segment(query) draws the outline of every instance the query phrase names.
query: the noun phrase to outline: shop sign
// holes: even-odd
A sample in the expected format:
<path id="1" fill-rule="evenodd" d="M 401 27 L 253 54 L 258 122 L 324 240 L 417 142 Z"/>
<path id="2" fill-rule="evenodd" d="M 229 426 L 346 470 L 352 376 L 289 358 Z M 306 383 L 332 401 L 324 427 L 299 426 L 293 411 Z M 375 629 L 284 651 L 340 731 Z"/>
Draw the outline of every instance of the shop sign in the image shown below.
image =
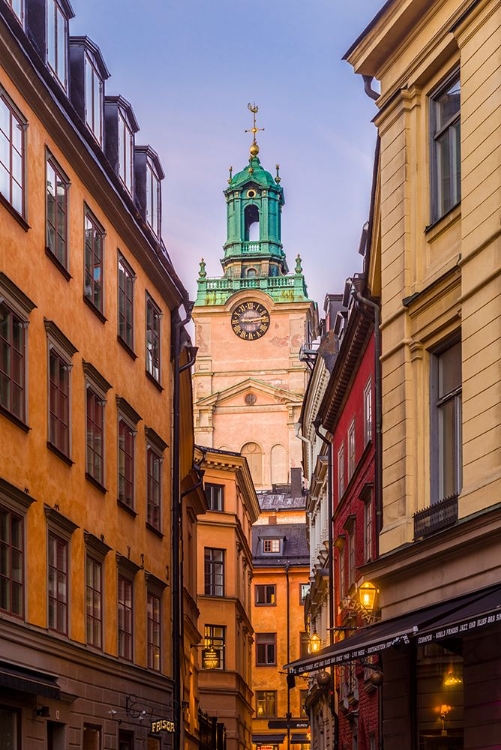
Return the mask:
<path id="1" fill-rule="evenodd" d="M 219 669 L 221 665 L 220 662 L 220 652 L 213 648 L 206 648 L 202 650 L 202 665 L 203 669 Z"/>
<path id="2" fill-rule="evenodd" d="M 174 722 L 170 720 L 163 719 L 159 719 L 151 722 L 151 733 L 157 733 L 163 731 L 169 732 L 170 733 L 174 733 L 175 729 L 174 728 Z"/>

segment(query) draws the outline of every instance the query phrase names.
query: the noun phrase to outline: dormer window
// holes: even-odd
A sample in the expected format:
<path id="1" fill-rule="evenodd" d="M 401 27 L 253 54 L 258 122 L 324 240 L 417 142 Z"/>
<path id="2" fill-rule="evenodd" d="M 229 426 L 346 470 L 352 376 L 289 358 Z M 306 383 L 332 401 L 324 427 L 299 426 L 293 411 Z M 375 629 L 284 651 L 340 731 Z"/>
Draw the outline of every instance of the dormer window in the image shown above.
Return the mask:
<path id="1" fill-rule="evenodd" d="M 47 64 L 51 72 L 61 85 L 65 91 L 67 90 L 68 70 L 68 18 L 73 15 L 67 3 L 63 3 L 62 0 L 47 0 L 47 29 L 46 44 Z"/>
<path id="2" fill-rule="evenodd" d="M 86 124 L 98 142 L 102 145 L 103 115 L 103 82 L 99 74 L 96 66 L 91 56 L 86 51 L 85 58 L 85 120 Z"/>
<path id="3" fill-rule="evenodd" d="M 15 14 L 22 25 L 24 25 L 24 0 L 7 0 L 8 4 L 12 9 Z"/>
<path id="4" fill-rule="evenodd" d="M 139 129 L 130 103 L 121 96 L 105 96 L 105 150 L 107 158 L 115 172 L 130 195 L 133 195 L 134 181 L 134 135 Z"/>
<path id="5" fill-rule="evenodd" d="M 282 541 L 280 538 L 269 538 L 262 540 L 262 549 L 263 553 L 272 554 L 280 554 Z"/>
<path id="6" fill-rule="evenodd" d="M 101 147 L 103 142 L 104 81 L 108 78 L 109 74 L 99 49 L 88 37 L 71 37 L 70 45 L 71 89 L 70 87 L 71 100 L 76 110 L 92 135 Z"/>
<path id="7" fill-rule="evenodd" d="M 135 146 L 135 195 L 137 204 L 147 225 L 158 239 L 161 235 L 161 188 L 160 183 L 164 175 L 158 156 L 150 146 Z"/>

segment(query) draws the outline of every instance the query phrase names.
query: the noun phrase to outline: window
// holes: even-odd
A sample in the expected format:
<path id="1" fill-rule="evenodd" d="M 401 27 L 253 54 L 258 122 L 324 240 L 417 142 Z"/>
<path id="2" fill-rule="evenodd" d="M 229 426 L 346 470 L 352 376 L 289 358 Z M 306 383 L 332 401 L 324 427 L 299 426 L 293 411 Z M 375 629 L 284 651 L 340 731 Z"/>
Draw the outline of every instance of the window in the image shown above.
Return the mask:
<path id="1" fill-rule="evenodd" d="M 372 558 L 372 502 L 370 497 L 365 503 L 364 508 L 364 561 L 369 562 Z"/>
<path id="2" fill-rule="evenodd" d="M 134 288 L 135 276 L 131 268 L 119 252 L 118 259 L 118 337 L 120 341 L 126 345 L 132 353 L 134 346 Z"/>
<path id="3" fill-rule="evenodd" d="M 261 585 L 257 584 L 255 587 L 255 602 L 256 606 L 276 605 L 276 584 L 265 585 Z"/>
<path id="4" fill-rule="evenodd" d="M 257 718 L 272 717 L 276 717 L 276 691 L 260 690 L 256 690 L 256 712 Z"/>
<path id="5" fill-rule="evenodd" d="M 160 359 L 161 355 L 160 338 L 160 325 L 161 313 L 159 308 L 153 301 L 149 295 L 147 295 L 146 302 L 146 371 L 156 382 L 160 383 Z"/>
<path id="6" fill-rule="evenodd" d="M 124 418 L 119 417 L 118 424 L 118 501 L 131 509 L 134 507 L 134 445 L 136 432 Z"/>
<path id="7" fill-rule="evenodd" d="M 0 87 L 0 193 L 18 214 L 24 217 L 25 210 L 24 201 L 24 188 L 25 172 L 24 163 L 26 122 L 10 100 Z"/>
<path id="8" fill-rule="evenodd" d="M 256 666 L 268 666 L 276 664 L 276 633 L 256 633 Z"/>
<path id="9" fill-rule="evenodd" d="M 84 298 L 98 311 L 102 314 L 104 309 L 103 302 L 103 252 L 104 238 L 105 234 L 103 229 L 90 210 L 86 207 L 85 212 L 84 228 L 85 232 L 85 245 L 84 252 L 85 258 L 84 281 Z"/>
<path id="10" fill-rule="evenodd" d="M 256 443 L 251 442 L 246 444 L 241 448 L 241 453 L 246 459 L 255 485 L 260 485 L 263 481 L 263 452 L 260 446 Z"/>
<path id="11" fill-rule="evenodd" d="M 70 402 L 71 386 L 70 375 L 72 366 L 71 358 L 77 350 L 52 321 L 44 320 L 45 326 L 48 338 L 49 395 L 48 432 L 48 445 L 64 457 L 69 459 L 70 453 Z"/>
<path id="12" fill-rule="evenodd" d="M 84 723 L 83 728 L 83 741 L 82 750 L 101 750 L 102 745 L 101 742 L 101 736 L 102 730 L 101 726 Z"/>
<path id="13" fill-rule="evenodd" d="M 67 89 L 67 76 L 68 58 L 67 49 L 68 27 L 68 20 L 58 0 L 47 0 L 47 63 L 50 70 L 65 90 Z"/>
<path id="14" fill-rule="evenodd" d="M 86 561 L 86 632 L 87 644 L 97 648 L 102 649 L 102 605 L 103 589 L 102 562 L 87 554 Z"/>
<path id="15" fill-rule="evenodd" d="M 372 440 L 372 383 L 370 378 L 364 389 L 364 447 Z"/>
<path id="16" fill-rule="evenodd" d="M 130 194 L 132 194 L 133 179 L 133 159 L 134 135 L 127 118 L 124 112 L 118 108 L 118 157 L 119 177 Z"/>
<path id="17" fill-rule="evenodd" d="M 300 632 L 299 637 L 300 635 L 299 646 L 299 658 L 307 658 L 309 654 L 309 636 L 308 632 Z"/>
<path id="18" fill-rule="evenodd" d="M 119 737 L 118 750 L 134 750 L 135 745 L 134 744 L 134 734 L 132 731 L 124 730 L 119 729 Z"/>
<path id="19" fill-rule="evenodd" d="M 85 122 L 91 132 L 99 144 L 102 145 L 103 111 L 103 81 L 91 56 L 86 51 L 84 56 L 85 84 Z"/>
<path id="20" fill-rule="evenodd" d="M 21 711 L 2 706 L 0 709 L 0 736 L 2 739 L 2 743 L 6 749 L 16 750 L 21 747 Z"/>
<path id="21" fill-rule="evenodd" d="M 338 548 L 338 562 L 339 584 L 339 596 L 341 600 L 345 596 L 346 590 L 345 562 L 345 546 L 343 542 Z"/>
<path id="22" fill-rule="evenodd" d="M 128 661 L 132 661 L 133 655 L 133 582 L 129 579 L 119 573 L 118 578 L 118 655 Z"/>
<path id="23" fill-rule="evenodd" d="M 24 24 L 24 0 L 7 0 L 8 5 L 12 8 L 13 11 L 16 15 L 21 24 Z"/>
<path id="24" fill-rule="evenodd" d="M 354 525 L 349 534 L 348 539 L 348 585 L 350 586 L 355 583 L 355 528 Z"/>
<path id="25" fill-rule="evenodd" d="M 46 244 L 47 250 L 61 265 L 64 269 L 68 269 L 67 236 L 67 220 L 68 198 L 69 180 L 50 154 L 46 163 Z"/>
<path id="26" fill-rule="evenodd" d="M 0 507 L 0 610 L 20 617 L 24 616 L 24 601 L 23 597 L 24 581 L 24 522 L 21 516 L 4 507 Z"/>
<path id="27" fill-rule="evenodd" d="M 161 668 L 161 601 L 160 597 L 148 591 L 147 596 L 147 664 L 148 668 L 159 672 Z"/>
<path id="28" fill-rule="evenodd" d="M 281 551 L 281 539 L 276 538 L 268 539 L 262 539 L 262 549 L 263 553 L 270 553 L 279 554 Z"/>
<path id="29" fill-rule="evenodd" d="M 24 427 L 26 420 L 26 352 L 28 315 L 35 306 L 5 275 L 0 272 L 0 410 Z"/>
<path id="30" fill-rule="evenodd" d="M 437 351 L 432 357 L 432 435 L 436 436 L 432 442 L 432 503 L 441 501 L 447 498 L 458 495 L 462 486 L 462 401 L 461 342 L 457 341 L 447 348 Z"/>
<path id="31" fill-rule="evenodd" d="M 161 472 L 162 458 L 150 445 L 147 448 L 147 523 L 156 530 L 161 530 Z"/>
<path id="32" fill-rule="evenodd" d="M 146 222 L 158 238 L 160 235 L 160 204 L 161 198 L 160 177 L 154 161 L 148 156 L 146 163 Z"/>
<path id="33" fill-rule="evenodd" d="M 100 487 L 104 487 L 104 413 L 106 401 L 105 396 L 106 391 L 111 387 L 107 382 L 90 363 L 84 362 L 84 370 L 86 378 L 86 477 L 97 483 Z"/>
<path id="34" fill-rule="evenodd" d="M 436 221 L 460 202 L 461 195 L 460 172 L 461 161 L 460 154 L 460 81 L 459 72 L 455 71 L 430 97 L 430 111 L 432 140 L 431 167 L 432 171 L 431 180 L 431 214 L 432 222 Z"/>
<path id="35" fill-rule="evenodd" d="M 342 499 L 345 489 L 345 456 L 344 443 L 342 443 L 338 451 L 338 459 L 337 463 L 338 465 L 338 500 Z"/>
<path id="36" fill-rule="evenodd" d="M 224 486 L 220 485 L 212 484 L 205 484 L 205 493 L 209 510 L 216 511 L 224 511 Z"/>
<path id="37" fill-rule="evenodd" d="M 225 667 L 224 653 L 225 647 L 225 627 L 223 626 L 209 624 L 204 626 L 204 648 L 216 652 L 216 659 L 214 660 L 218 665 L 214 667 L 211 663 L 211 669 L 219 669 L 223 670 Z M 214 656 L 211 653 L 211 658 Z"/>
<path id="38" fill-rule="evenodd" d="M 300 605 L 304 605 L 306 598 L 310 592 L 310 584 L 308 583 L 302 583 L 300 584 L 299 585 L 299 603 Z"/>
<path id="39" fill-rule="evenodd" d="M 204 553 L 204 575 L 205 579 L 204 594 L 211 596 L 224 596 L 224 550 L 212 548 L 205 548 Z"/>
<path id="40" fill-rule="evenodd" d="M 354 474 L 356 462 L 355 443 L 355 420 L 353 419 L 349 426 L 348 433 L 348 479 L 350 480 Z"/>
<path id="41" fill-rule="evenodd" d="M 48 542 L 49 549 L 48 560 L 48 589 L 49 611 L 49 629 L 53 630 L 66 635 L 68 634 L 68 541 L 60 537 L 49 531 Z"/>

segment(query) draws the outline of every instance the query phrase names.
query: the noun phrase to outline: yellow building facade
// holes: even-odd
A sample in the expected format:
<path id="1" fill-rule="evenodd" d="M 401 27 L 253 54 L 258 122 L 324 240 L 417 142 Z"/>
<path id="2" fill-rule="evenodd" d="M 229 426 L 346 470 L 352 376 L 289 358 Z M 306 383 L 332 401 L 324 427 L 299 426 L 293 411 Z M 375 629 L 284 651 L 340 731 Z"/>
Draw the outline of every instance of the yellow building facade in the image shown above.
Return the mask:
<path id="1" fill-rule="evenodd" d="M 499 338 L 500 249 L 501 144 L 500 73 L 501 5 L 492 0 L 388 1 L 346 55 L 356 72 L 364 76 L 367 91 L 377 102 L 376 124 L 380 146 L 370 287 L 373 296 L 381 300 L 382 438 L 382 524 L 377 561 L 364 567 L 364 575 L 378 583 L 382 620 L 405 632 L 404 614 L 413 627 L 399 643 L 409 642 L 409 648 L 383 650 L 382 732 L 385 748 L 482 748 L 498 746 L 501 727 L 492 699 L 498 700 L 499 647 L 500 643 L 499 617 L 501 573 L 499 549 L 501 518 L 498 495 L 501 474 Z"/>
<path id="2" fill-rule="evenodd" d="M 185 367 L 177 396 L 173 393 L 172 316 L 182 310 L 188 298 L 161 240 L 161 164 L 152 147 L 136 145 L 137 123 L 130 104 L 121 97 L 104 95 L 108 72 L 100 51 L 87 37 L 69 38 L 69 23 L 73 13 L 69 3 L 0 2 L 0 136 L 2 144 L 0 188 L 0 509 L 2 554 L 0 608 L 0 736 L 14 749 L 81 747 L 87 750 L 170 747 L 182 730 L 173 703 L 180 676 L 175 674 L 172 637 L 171 499 L 174 461 L 181 480 L 191 469 L 193 450 L 189 372 Z M 181 383 L 188 407 L 174 437 L 173 399 L 182 399 Z M 173 360 L 188 364 L 188 356 L 177 351 Z M 169 447 L 175 442 L 180 450 L 174 459 Z M 196 716 L 187 732 L 196 733 Z M 57 27 L 58 45 L 50 33 Z"/>
<path id="3" fill-rule="evenodd" d="M 197 581 L 200 641 L 192 644 L 192 649 L 198 655 L 200 708 L 214 728 L 211 747 L 245 750 L 251 747 L 252 695 L 252 656 L 253 629 L 251 618 L 251 585 L 253 570 L 251 547 L 252 524 L 258 519 L 259 506 L 246 459 L 237 453 L 201 447 L 197 447 L 198 464 L 204 473 L 204 484 L 207 501 L 207 513 L 198 517 L 198 556 Z"/>

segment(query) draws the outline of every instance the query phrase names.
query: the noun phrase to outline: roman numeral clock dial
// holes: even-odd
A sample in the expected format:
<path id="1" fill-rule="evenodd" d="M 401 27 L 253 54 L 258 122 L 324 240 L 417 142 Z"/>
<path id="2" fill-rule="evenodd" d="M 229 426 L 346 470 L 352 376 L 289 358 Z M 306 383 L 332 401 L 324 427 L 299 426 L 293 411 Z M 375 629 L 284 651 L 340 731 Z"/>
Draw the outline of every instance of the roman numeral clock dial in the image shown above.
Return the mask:
<path id="1" fill-rule="evenodd" d="M 239 338 L 250 341 L 258 339 L 266 333 L 270 324 L 270 315 L 267 309 L 260 303 L 254 301 L 250 301 L 239 304 L 232 313 L 231 318 L 231 324 L 233 331 Z"/>

